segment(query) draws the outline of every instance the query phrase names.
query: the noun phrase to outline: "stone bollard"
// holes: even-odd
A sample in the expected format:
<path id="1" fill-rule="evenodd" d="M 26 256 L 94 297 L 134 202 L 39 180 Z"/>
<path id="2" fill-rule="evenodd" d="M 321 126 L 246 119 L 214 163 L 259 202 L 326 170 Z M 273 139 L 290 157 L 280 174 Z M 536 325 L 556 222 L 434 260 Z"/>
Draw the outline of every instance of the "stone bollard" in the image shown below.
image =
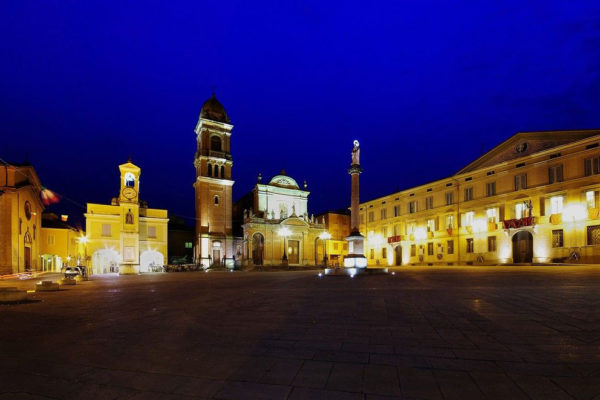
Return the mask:
<path id="1" fill-rule="evenodd" d="M 20 290 L 15 287 L 0 287 L 0 303 L 14 303 L 23 301 L 27 300 L 27 290 Z"/>
<path id="2" fill-rule="evenodd" d="M 59 284 L 51 281 L 41 281 L 36 284 L 36 292 L 45 291 L 58 291 L 59 289 Z"/>

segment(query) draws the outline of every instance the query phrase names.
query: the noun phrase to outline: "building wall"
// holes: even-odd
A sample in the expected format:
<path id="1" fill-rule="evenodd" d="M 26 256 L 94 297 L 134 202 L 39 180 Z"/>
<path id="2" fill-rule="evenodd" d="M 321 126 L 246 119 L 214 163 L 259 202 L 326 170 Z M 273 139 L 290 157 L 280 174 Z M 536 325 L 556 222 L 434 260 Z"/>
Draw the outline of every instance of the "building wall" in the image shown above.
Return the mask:
<path id="1" fill-rule="evenodd" d="M 33 167 L 0 166 L 0 189 L 5 192 L 0 196 L 0 275 L 26 272 L 26 262 L 25 258 L 26 252 L 25 247 L 29 248 L 30 260 L 29 270 L 39 270 L 41 265 L 39 247 L 40 238 L 41 218 L 43 207 L 40 200 L 40 187 Z M 31 212 L 28 217 L 24 208 L 26 203 L 30 204 Z"/>
<path id="2" fill-rule="evenodd" d="M 441 264 L 462 262 L 471 263 L 510 263 L 515 261 L 513 255 L 513 236 L 520 231 L 529 231 L 533 238 L 533 262 L 561 262 L 575 250 L 581 257 L 580 262 L 600 263 L 600 246 L 595 242 L 588 241 L 588 227 L 600 225 L 598 217 L 598 193 L 600 189 L 600 174 L 586 175 L 584 167 L 585 159 L 600 157 L 600 150 L 597 146 L 600 136 L 592 136 L 496 164 L 463 172 L 448 178 L 379 198 L 360 205 L 360 231 L 367 237 L 365 254 L 370 265 L 396 265 L 395 247 L 402 246 L 402 264 Z M 529 221 L 519 219 L 510 227 L 510 221 L 522 216 L 517 214 L 517 207 L 523 207 L 525 200 L 533 206 L 531 224 L 517 228 L 513 226 Z M 550 183 L 549 168 L 562 166 L 562 181 Z M 515 188 L 515 175 L 526 175 L 526 188 Z M 563 244 L 552 243 L 553 231 L 562 230 Z M 588 208 L 586 201 L 586 192 L 593 193 L 594 199 Z M 562 198 L 562 208 L 552 211 L 552 205 L 560 202 L 558 197 Z M 453 201 L 448 205 L 445 196 L 452 192 Z M 445 225 L 449 215 L 454 219 L 451 227 Z M 449 240 L 453 243 L 454 251 L 449 255 Z M 410 208 L 411 201 L 417 206 L 413 213 Z M 495 193 L 488 188 L 495 183 Z M 400 207 L 396 217 L 394 207 Z M 508 229 L 504 229 L 504 220 L 508 225 Z M 473 248 L 467 244 L 472 240 Z M 555 168 L 553 174 L 558 175 Z"/>
<path id="3" fill-rule="evenodd" d="M 42 227 L 41 232 L 40 249 L 41 269 L 45 271 L 60 271 L 63 266 L 70 266 L 85 265 L 84 245 L 78 240 L 85 234 L 74 229 L 62 228 L 52 228 Z"/>

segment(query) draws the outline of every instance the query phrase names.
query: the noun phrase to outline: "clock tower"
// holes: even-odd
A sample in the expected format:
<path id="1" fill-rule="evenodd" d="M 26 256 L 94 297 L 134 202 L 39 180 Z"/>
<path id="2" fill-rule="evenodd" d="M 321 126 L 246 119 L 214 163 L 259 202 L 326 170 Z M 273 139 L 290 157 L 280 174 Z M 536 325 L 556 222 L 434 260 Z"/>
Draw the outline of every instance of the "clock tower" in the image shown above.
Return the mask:
<path id="1" fill-rule="evenodd" d="M 232 221 L 232 189 L 234 182 L 232 178 L 232 160 L 230 142 L 231 132 L 233 128 L 225 109 L 214 94 L 203 104 L 195 130 L 197 146 L 194 163 L 196 174 L 196 179 L 194 184 L 195 194 L 196 240 L 194 253 L 196 261 L 206 267 L 225 266 L 233 269 L 234 263 Z"/>
<path id="2" fill-rule="evenodd" d="M 120 252 L 122 256 L 120 267 L 120 273 L 124 274 L 139 273 L 139 253 L 140 244 L 139 237 L 139 218 L 140 214 L 139 187 L 140 168 L 134 164 L 129 160 L 127 163 L 119 165 L 120 175 L 120 189 L 118 201 L 120 208 L 120 223 L 121 229 L 120 238 Z"/>

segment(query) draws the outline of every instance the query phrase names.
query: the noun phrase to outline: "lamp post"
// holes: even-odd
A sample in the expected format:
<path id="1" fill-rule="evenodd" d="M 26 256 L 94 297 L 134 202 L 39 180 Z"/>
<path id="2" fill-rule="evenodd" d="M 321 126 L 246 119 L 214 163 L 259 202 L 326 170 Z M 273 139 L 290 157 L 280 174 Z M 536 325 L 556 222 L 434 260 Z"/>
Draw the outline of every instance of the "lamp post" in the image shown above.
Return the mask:
<path id="1" fill-rule="evenodd" d="M 81 236 L 79 239 L 80 244 L 82 244 L 84 248 L 84 258 L 86 277 L 89 276 L 88 264 L 87 255 L 87 248 L 88 238 L 85 236 Z"/>
<path id="2" fill-rule="evenodd" d="M 327 244 L 327 239 L 328 241 L 331 237 L 331 234 L 327 231 L 323 231 L 319 236 L 319 237 L 323 242 L 324 257 L 323 258 L 324 266 L 327 267 L 328 259 L 326 250 Z"/>
<path id="3" fill-rule="evenodd" d="M 291 233 L 291 232 L 287 227 L 283 227 L 279 229 L 278 234 L 284 238 L 284 246 L 282 260 L 282 265 L 288 266 L 288 263 L 286 239 Z"/>

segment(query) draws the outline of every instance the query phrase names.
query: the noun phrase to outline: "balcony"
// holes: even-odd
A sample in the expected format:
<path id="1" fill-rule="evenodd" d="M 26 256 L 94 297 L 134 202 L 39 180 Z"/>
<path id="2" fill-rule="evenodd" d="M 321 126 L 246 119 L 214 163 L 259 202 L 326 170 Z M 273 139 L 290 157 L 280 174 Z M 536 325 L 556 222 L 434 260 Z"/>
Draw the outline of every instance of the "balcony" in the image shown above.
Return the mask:
<path id="1" fill-rule="evenodd" d="M 529 217 L 525 217 L 518 219 L 514 219 L 504 220 L 503 223 L 503 229 L 515 229 L 528 226 L 533 226 L 534 224 L 534 218 L 535 217 L 531 216 Z"/>
<path id="2" fill-rule="evenodd" d="M 390 244 L 400 242 L 403 240 L 403 235 L 397 235 L 389 237 L 387 239 L 388 244 Z"/>
<path id="3" fill-rule="evenodd" d="M 230 153 L 219 151 L 204 149 L 200 151 L 198 151 L 199 155 L 204 156 L 218 158 L 226 159 L 227 160 L 231 160 L 232 158 Z"/>

